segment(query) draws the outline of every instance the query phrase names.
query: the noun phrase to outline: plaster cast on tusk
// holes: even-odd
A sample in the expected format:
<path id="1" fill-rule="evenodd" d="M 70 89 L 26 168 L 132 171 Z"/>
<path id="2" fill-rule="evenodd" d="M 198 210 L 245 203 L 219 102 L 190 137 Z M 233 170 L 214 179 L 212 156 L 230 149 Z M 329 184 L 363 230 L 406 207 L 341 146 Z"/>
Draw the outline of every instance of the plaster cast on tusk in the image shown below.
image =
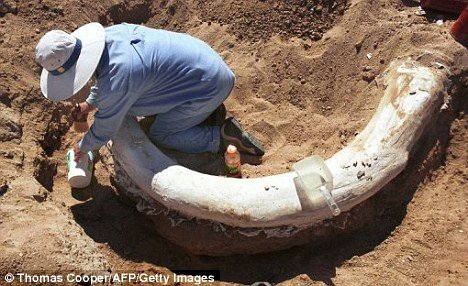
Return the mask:
<path id="1" fill-rule="evenodd" d="M 296 172 L 249 179 L 236 179 L 207 175 L 190 170 L 177 164 L 155 147 L 145 135 L 134 118 L 127 118 L 123 124 L 111 147 L 116 160 L 132 180 L 127 184 L 136 185 L 135 195 L 154 199 L 169 209 L 174 210 L 187 217 L 192 217 L 241 228 L 256 228 L 261 229 L 287 226 L 302 227 L 309 227 L 340 212 L 345 213 L 377 192 L 400 173 L 406 166 L 409 153 L 419 138 L 432 113 L 440 108 L 445 87 L 446 75 L 442 70 L 422 66 L 411 60 L 403 61 L 399 60 L 392 63 L 384 74 L 386 89 L 374 115 L 364 130 L 346 147 L 324 162 L 332 179 L 327 180 L 325 175 L 320 175 L 326 184 L 309 188 L 300 187 L 306 179 Z M 138 144 L 131 138 L 138 138 Z"/>

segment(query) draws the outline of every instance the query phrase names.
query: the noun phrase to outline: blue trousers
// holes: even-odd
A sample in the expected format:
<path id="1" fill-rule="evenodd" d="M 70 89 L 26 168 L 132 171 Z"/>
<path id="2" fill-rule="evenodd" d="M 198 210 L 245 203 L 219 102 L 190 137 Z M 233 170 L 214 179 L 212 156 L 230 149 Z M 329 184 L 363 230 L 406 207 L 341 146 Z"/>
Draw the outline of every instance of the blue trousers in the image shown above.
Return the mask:
<path id="1" fill-rule="evenodd" d="M 220 105 L 224 102 L 231 92 L 234 83 L 233 80 L 226 83 L 225 87 L 212 98 L 202 101 L 188 102 L 174 108 L 163 114 L 157 114 L 154 122 L 151 126 L 149 132 L 149 136 L 151 140 L 161 146 L 189 153 L 198 153 L 207 152 L 218 153 L 220 144 L 220 126 L 200 126 L 201 123 Z"/>

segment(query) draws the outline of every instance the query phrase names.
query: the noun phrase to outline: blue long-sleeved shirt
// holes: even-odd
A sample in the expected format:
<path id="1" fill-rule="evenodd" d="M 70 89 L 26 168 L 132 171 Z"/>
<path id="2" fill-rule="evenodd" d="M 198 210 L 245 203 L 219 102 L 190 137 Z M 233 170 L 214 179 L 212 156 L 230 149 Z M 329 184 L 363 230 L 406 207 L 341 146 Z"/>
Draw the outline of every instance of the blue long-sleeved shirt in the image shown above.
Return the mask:
<path id="1" fill-rule="evenodd" d="M 219 55 L 204 42 L 189 35 L 162 30 L 158 30 L 136 25 L 124 23 L 106 28 L 106 41 L 105 48 L 96 72 L 96 83 L 92 88 L 86 101 L 99 109 L 94 115 L 94 122 L 79 144 L 80 150 L 85 152 L 97 149 L 111 139 L 117 132 L 126 115 L 145 116 L 164 113 L 182 104 L 190 102 L 185 112 L 196 115 L 205 100 L 209 100 L 220 93 L 231 89 L 235 76 Z"/>

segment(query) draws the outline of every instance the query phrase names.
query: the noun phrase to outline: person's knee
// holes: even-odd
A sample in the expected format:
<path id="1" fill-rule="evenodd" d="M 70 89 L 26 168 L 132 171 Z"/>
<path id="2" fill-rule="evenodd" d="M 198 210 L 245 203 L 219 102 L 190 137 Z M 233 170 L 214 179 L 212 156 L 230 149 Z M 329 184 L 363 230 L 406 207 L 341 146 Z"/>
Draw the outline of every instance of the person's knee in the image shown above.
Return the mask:
<path id="1" fill-rule="evenodd" d="M 164 145 L 164 143 L 167 139 L 170 134 L 170 133 L 158 131 L 150 130 L 149 134 L 148 134 L 150 139 L 155 143 Z"/>

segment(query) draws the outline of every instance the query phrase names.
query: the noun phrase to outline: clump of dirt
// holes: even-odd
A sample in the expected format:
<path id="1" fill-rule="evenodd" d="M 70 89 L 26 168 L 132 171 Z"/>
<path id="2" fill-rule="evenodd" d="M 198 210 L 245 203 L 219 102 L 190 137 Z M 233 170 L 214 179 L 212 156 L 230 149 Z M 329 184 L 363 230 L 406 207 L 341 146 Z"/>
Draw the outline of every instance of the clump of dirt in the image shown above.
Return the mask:
<path id="1" fill-rule="evenodd" d="M 315 41 L 321 39 L 324 33 L 331 28 L 333 24 L 345 12 L 347 5 L 347 0 L 341 0 L 332 1 L 324 0 L 316 0 L 312 1 L 304 0 L 256 0 L 252 1 L 234 1 L 226 3 L 226 1 L 199 1 L 196 6 L 203 20 L 206 21 L 230 25 L 229 31 L 234 34 L 240 39 L 247 39 L 255 41 L 262 39 L 267 39 L 275 34 L 280 34 L 284 39 L 294 36 L 304 39 L 311 39 Z"/>
<path id="2" fill-rule="evenodd" d="M 146 22 L 152 17 L 154 13 L 151 8 L 152 1 L 150 0 L 149 1 L 137 2 L 123 2 L 112 6 L 104 13 L 100 17 L 100 22 L 104 25 L 109 25 L 118 24 L 124 22 L 129 22 L 137 24 L 141 24 Z"/>
<path id="3" fill-rule="evenodd" d="M 16 13 L 17 11 L 17 6 L 14 0 L 5 0 L 0 3 L 0 16 L 3 16 L 8 13 Z"/>

